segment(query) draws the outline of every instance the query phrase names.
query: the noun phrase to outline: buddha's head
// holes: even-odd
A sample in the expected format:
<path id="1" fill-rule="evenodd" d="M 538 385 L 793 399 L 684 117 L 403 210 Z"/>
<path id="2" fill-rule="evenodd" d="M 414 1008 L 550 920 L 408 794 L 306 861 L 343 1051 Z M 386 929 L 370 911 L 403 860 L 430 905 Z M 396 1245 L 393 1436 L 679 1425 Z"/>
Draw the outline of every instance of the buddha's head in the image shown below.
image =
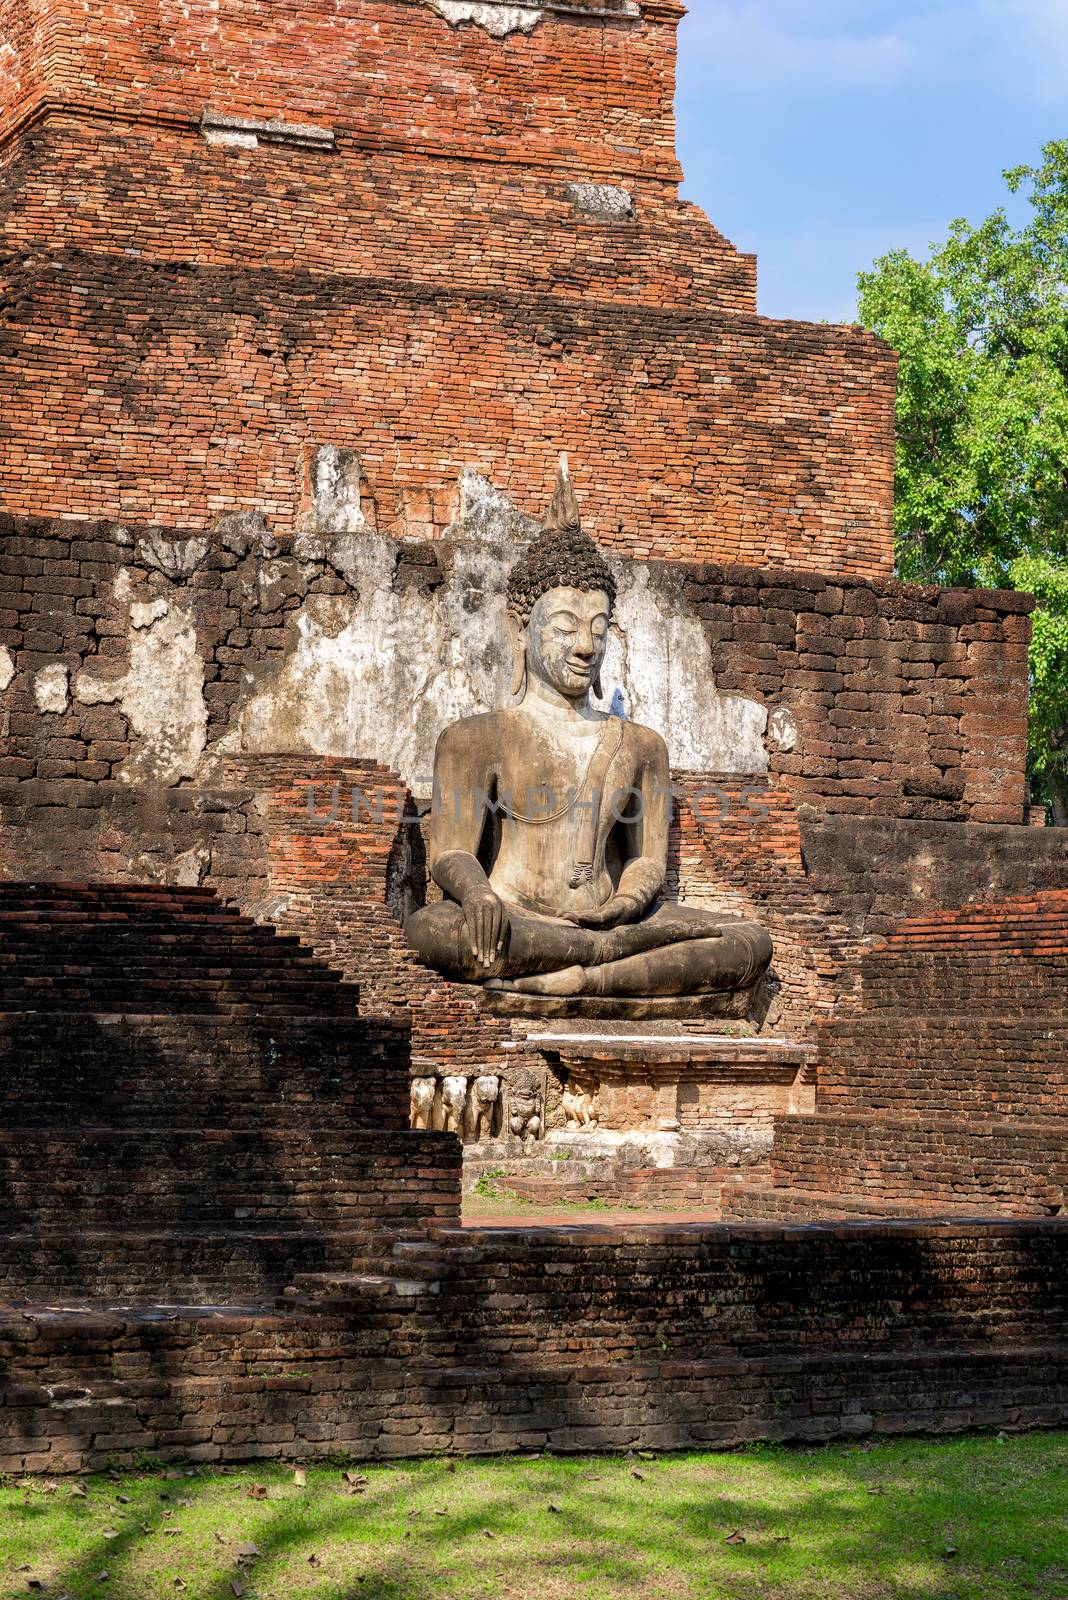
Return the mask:
<path id="1" fill-rule="evenodd" d="M 564 456 L 547 522 L 514 566 L 508 587 L 508 613 L 514 660 L 513 693 L 522 697 L 529 675 L 541 680 L 569 700 L 583 702 L 590 692 L 601 693 L 599 677 L 605 654 L 616 593 L 614 578 L 596 544 L 581 529 L 578 511 Z"/>

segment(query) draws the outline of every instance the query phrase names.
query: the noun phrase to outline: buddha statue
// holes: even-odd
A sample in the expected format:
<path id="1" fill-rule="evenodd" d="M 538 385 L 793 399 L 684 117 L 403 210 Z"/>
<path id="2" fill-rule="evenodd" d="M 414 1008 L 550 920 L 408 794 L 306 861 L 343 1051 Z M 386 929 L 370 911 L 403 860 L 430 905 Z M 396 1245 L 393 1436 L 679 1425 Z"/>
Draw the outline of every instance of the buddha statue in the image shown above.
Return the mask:
<path id="1" fill-rule="evenodd" d="M 445 898 L 416 911 L 405 924 L 409 941 L 427 963 L 452 980 L 482 985 L 489 995 L 538 996 L 576 1003 L 583 997 L 637 1003 L 619 1014 L 666 1014 L 641 1003 L 729 994 L 753 987 L 771 962 L 772 942 L 758 925 L 664 899 L 669 829 L 673 803 L 667 746 L 657 732 L 591 706 L 591 695 L 602 699 L 600 679 L 617 592 L 612 572 L 595 544 L 583 531 L 564 457 L 546 524 L 514 565 L 508 588 L 508 620 L 514 664 L 513 705 L 446 726 L 436 745 L 428 867 Z"/>

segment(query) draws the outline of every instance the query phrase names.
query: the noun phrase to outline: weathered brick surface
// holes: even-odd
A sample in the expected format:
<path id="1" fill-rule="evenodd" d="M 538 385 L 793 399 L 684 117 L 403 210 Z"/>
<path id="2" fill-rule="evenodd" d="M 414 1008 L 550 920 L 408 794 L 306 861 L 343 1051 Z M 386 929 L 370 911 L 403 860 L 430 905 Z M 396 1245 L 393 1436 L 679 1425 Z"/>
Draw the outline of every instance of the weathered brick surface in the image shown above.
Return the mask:
<path id="1" fill-rule="evenodd" d="M 401 1024 L 357 1015 L 358 992 L 298 944 L 223 907 L 210 890 L 151 886 L 0 883 L 0 1292 L 8 1301 L 74 1299 L 231 1299 L 238 1294 L 267 1303 L 302 1268 L 350 1265 L 355 1252 L 458 1219 L 460 1150 L 455 1139 L 408 1131 L 409 1032 Z"/>
<path id="2" fill-rule="evenodd" d="M 829 815 L 807 808 L 800 819 L 800 836 L 808 875 L 837 914 L 853 931 L 873 935 L 889 935 L 906 917 L 937 908 L 958 908 L 974 903 L 1021 899 L 1038 891 L 1068 888 L 1068 829 L 1032 829 L 1015 826 Z"/>
<path id="3" fill-rule="evenodd" d="M 906 1198 L 982 1208 L 992 1206 L 1019 1214 L 1054 1215 L 1064 1208 L 1068 1178 L 1068 1149 L 1063 1122 L 939 1117 L 823 1113 L 777 1119 L 771 1162 L 772 1185 L 818 1191 Z"/>
<path id="4" fill-rule="evenodd" d="M 340 12 L 325 0 L 170 11 L 140 0 L 121 21 L 105 8 L 86 13 L 57 0 L 43 17 L 12 16 L 0 103 L 6 197 L 0 220 L 7 262 L 1 341 L 17 382 L 4 392 L 0 477 L 8 510 L 210 526 L 219 511 L 260 507 L 284 534 L 302 511 L 302 461 L 319 443 L 359 450 L 378 528 L 412 537 L 439 535 L 452 519 L 458 468 L 473 464 L 521 503 L 542 498 L 546 454 L 565 441 L 598 497 L 601 542 L 634 552 L 885 575 L 891 570 L 894 356 L 864 330 L 769 321 L 755 316 L 755 266 L 679 196 L 673 105 L 677 6 L 547 10 L 533 30 L 501 40 L 405 0 L 364 0 Z M 259 122 L 256 147 L 208 142 L 201 130 L 205 114 Z M 613 188 L 607 211 L 590 184 Z"/>
<path id="5" fill-rule="evenodd" d="M 845 994 L 840 1012 L 818 1023 L 817 1115 L 776 1118 L 769 1191 L 724 1192 L 726 1215 L 752 1218 L 867 1214 L 883 1200 L 890 1211 L 950 1205 L 984 1211 L 1061 1215 L 1067 1180 L 1064 963 L 1068 950 L 1068 889 L 1051 889 L 1018 898 L 926 912 L 906 920 L 862 956 L 856 988 Z"/>
<path id="6" fill-rule="evenodd" d="M 1065 1015 L 1068 998 L 1064 977 L 1068 946 L 1068 890 L 1046 890 L 1031 896 L 912 917 L 864 956 L 860 971 L 861 984 L 855 1007 L 822 1026 L 818 1102 L 821 1109 L 866 1111 L 884 1108 L 914 1116 L 975 1115 L 1059 1118 L 1066 1116 Z"/>
<path id="7" fill-rule="evenodd" d="M 326 442 L 359 452 L 378 529 L 406 538 L 437 537 L 457 518 L 459 470 L 472 464 L 521 505 L 541 506 L 551 441 L 566 440 L 576 460 L 576 484 L 600 543 L 638 557 L 735 560 L 882 577 L 889 573 L 893 364 L 864 332 L 730 317 L 718 311 L 586 305 L 542 296 L 284 271 L 168 267 L 67 252 L 66 259 L 8 267 L 2 283 L 8 304 L 0 463 L 5 508 L 13 513 L 152 520 L 188 530 L 210 529 L 220 512 L 259 507 L 279 534 L 292 532 L 305 498 L 303 463 Z"/>
<path id="8" fill-rule="evenodd" d="M 312 1127 L 300 1129 L 241 1131 L 213 1128 L 179 1130 L 19 1129 L 0 1131 L 0 1229 L 63 1232 L 75 1225 L 100 1231 L 122 1214 L 136 1216 L 143 1227 L 221 1227 L 256 1222 L 262 1225 L 317 1226 L 327 1230 L 394 1232 L 454 1216 L 458 1158 L 442 1135 L 379 1131 Z"/>
<path id="9" fill-rule="evenodd" d="M 1030 596 L 996 592 L 952 594 L 901 584 L 700 564 L 663 566 L 683 609 L 701 621 L 711 647 L 716 687 L 791 713 L 798 731 L 794 750 L 770 750 L 770 778 L 787 796 L 824 814 L 1019 824 L 1023 821 Z M 114 595 L 120 571 L 150 599 L 170 594 L 143 555 L 152 529 L 12 518 L 2 522 L 0 613 L 17 674 L 3 696 L 10 742 L 0 762 L 1 780 L 74 778 L 87 785 L 116 778 L 144 778 L 132 756 L 138 745 L 120 705 L 71 702 L 65 713 L 40 716 L 33 699 L 34 673 L 55 662 L 99 676 L 121 676 L 128 661 L 127 610 Z M 181 588 L 205 664 L 208 750 L 234 729 L 250 681 L 278 667 L 287 648 L 287 623 L 309 595 L 347 594 L 346 582 L 325 562 L 305 563 L 301 575 L 283 557 L 265 561 L 252 535 L 213 544 L 203 564 Z M 792 819 L 779 803 L 779 831 L 763 830 L 760 847 L 780 857 L 797 852 Z M 204 810 L 203 834 L 227 834 L 238 826 L 234 815 Z M 426 545 L 406 551 L 409 562 L 425 555 L 433 574 L 439 557 Z M 736 830 L 746 824 L 740 808 L 731 825 Z"/>
<path id="10" fill-rule="evenodd" d="M 8 1315 L 1 1326 L 0 1461 L 6 1470 L 70 1470 L 144 1452 L 211 1461 L 323 1455 L 341 1449 L 372 1457 L 455 1451 L 724 1447 L 757 1437 L 810 1440 L 907 1431 L 953 1432 L 980 1424 L 1008 1428 L 1063 1424 L 1068 1411 L 1068 1382 L 1062 1340 L 1068 1231 L 1053 1224 L 690 1228 L 562 1236 L 558 1230 L 460 1235 L 427 1307 L 366 1298 L 339 1315 L 203 1315 L 148 1321 L 134 1313 Z M 56 1387 L 79 1404 L 59 1404 Z"/>

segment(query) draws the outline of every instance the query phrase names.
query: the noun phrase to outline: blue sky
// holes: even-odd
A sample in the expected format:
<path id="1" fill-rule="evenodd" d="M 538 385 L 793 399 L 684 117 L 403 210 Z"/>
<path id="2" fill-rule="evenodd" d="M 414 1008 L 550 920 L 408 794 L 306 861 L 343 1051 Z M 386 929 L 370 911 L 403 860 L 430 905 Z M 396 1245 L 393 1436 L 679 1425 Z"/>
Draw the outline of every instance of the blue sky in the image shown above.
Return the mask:
<path id="1" fill-rule="evenodd" d="M 762 0 L 689 0 L 690 14 L 681 25 L 678 104 L 680 152 L 688 179 L 684 191 L 739 248 L 759 253 L 760 312 L 770 316 L 849 322 L 855 316 L 855 275 L 889 247 L 905 246 L 921 254 L 961 214 L 977 222 L 1004 200 L 1003 168 L 1036 161 L 1043 141 L 1068 135 L 1068 0 Z"/>

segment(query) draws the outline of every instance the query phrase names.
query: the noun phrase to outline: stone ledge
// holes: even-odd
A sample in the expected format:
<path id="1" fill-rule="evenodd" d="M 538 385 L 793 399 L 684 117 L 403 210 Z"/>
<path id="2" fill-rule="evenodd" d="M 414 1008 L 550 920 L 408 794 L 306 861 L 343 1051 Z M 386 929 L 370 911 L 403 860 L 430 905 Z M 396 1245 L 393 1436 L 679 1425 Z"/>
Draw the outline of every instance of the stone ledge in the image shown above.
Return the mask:
<path id="1" fill-rule="evenodd" d="M 801 1066 L 815 1060 L 815 1046 L 784 1039 L 732 1038 L 728 1036 L 687 1033 L 581 1033 L 548 1032 L 527 1032 L 525 1044 L 567 1060 L 604 1064 L 616 1062 L 637 1062 L 649 1067 L 680 1063 L 717 1063 L 732 1066 Z"/>
<path id="2" fill-rule="evenodd" d="M 200 123 L 200 132 L 209 143 L 244 148 L 256 148 L 260 143 L 292 145 L 299 148 L 332 151 L 336 148 L 336 136 L 333 129 L 304 124 L 291 124 L 278 120 L 260 120 L 223 114 L 205 110 Z"/>

